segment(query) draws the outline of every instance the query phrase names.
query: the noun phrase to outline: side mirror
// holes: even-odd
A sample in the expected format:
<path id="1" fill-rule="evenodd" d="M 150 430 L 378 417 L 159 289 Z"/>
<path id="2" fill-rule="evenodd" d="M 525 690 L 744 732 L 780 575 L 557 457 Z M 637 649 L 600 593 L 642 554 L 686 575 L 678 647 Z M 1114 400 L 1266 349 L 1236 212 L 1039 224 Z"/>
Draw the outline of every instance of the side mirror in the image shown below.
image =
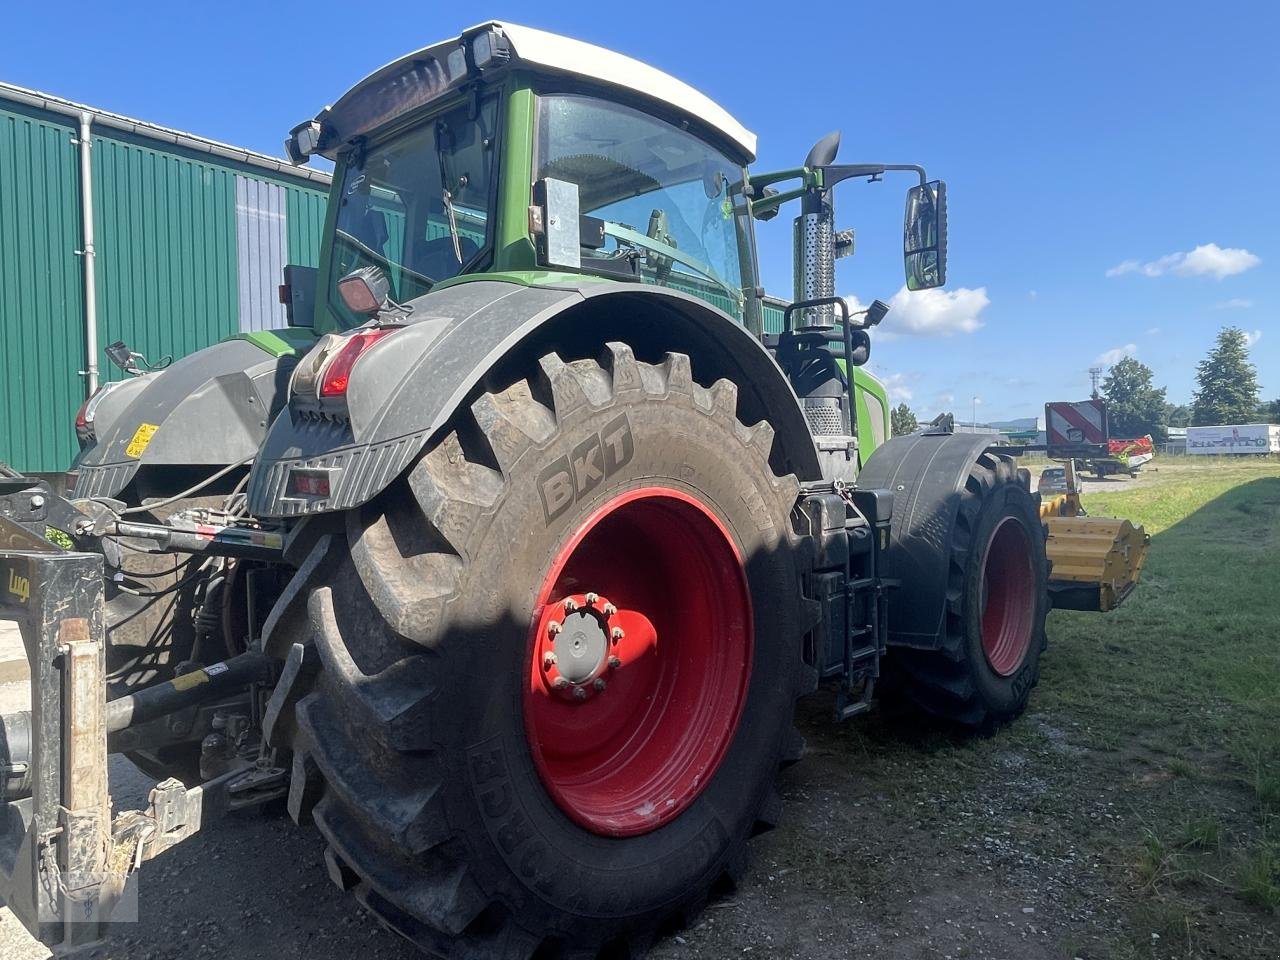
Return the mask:
<path id="1" fill-rule="evenodd" d="M 914 291 L 942 286 L 946 280 L 946 243 L 947 219 L 945 182 L 936 180 L 912 187 L 907 194 L 904 222 L 904 260 L 907 288 Z"/>

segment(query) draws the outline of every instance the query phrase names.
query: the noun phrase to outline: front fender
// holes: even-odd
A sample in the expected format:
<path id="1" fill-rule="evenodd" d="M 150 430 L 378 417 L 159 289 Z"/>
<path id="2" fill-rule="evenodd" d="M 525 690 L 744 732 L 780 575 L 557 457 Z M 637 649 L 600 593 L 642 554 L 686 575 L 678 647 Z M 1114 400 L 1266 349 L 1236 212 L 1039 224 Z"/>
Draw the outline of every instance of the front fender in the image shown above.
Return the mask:
<path id="1" fill-rule="evenodd" d="M 690 352 L 707 375 L 726 376 L 738 383 L 750 416 L 770 418 L 783 451 L 784 468 L 807 480 L 819 477 L 817 459 L 801 408 L 783 374 L 758 341 L 732 318 L 695 298 L 662 288 L 607 282 L 587 282 L 580 285 L 530 286 L 499 280 L 479 280 L 453 285 L 415 300 L 408 326 L 370 347 L 353 370 L 347 393 L 347 418 L 291 409 L 273 422 L 249 481 L 250 512 L 268 518 L 345 510 L 367 502 L 400 474 L 478 389 L 481 381 L 511 358 L 551 351 L 593 350 L 607 339 L 641 340 L 652 348 Z M 300 467 L 326 469 L 329 477 L 329 496 L 299 496 L 288 491 L 289 471 Z"/>
<path id="2" fill-rule="evenodd" d="M 900 583 L 889 595 L 890 644 L 925 648 L 936 647 L 943 630 L 951 549 L 960 499 L 972 465 L 992 441 L 991 435 L 915 433 L 889 440 L 876 449 L 857 478 L 857 488 L 890 490 L 894 496 L 889 549 L 882 553 L 882 576 Z"/>

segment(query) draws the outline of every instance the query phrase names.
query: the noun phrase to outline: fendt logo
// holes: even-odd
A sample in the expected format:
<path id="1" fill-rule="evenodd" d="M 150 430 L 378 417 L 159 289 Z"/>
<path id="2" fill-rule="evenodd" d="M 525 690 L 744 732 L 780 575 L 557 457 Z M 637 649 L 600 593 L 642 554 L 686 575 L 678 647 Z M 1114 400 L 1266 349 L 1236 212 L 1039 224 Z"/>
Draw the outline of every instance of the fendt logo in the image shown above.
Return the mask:
<path id="1" fill-rule="evenodd" d="M 634 445 L 631 427 L 625 413 L 576 446 L 569 455 L 560 457 L 541 472 L 537 481 L 546 520 L 548 524 L 564 513 L 573 503 L 596 488 L 602 482 L 631 460 L 634 454 Z"/>

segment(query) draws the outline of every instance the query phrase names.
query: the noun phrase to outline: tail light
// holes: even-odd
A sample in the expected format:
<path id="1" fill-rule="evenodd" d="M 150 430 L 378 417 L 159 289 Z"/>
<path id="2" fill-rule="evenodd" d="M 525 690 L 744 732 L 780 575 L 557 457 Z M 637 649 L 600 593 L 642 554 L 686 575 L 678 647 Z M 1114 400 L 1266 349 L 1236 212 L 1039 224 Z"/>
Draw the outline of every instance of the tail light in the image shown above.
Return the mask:
<path id="1" fill-rule="evenodd" d="M 380 328 L 356 333 L 348 337 L 346 343 L 325 365 L 321 372 L 319 396 L 323 398 L 346 396 L 351 374 L 356 362 L 374 343 L 393 332 L 396 328 Z"/>
<path id="2" fill-rule="evenodd" d="M 344 399 L 349 385 L 352 371 L 359 357 L 380 339 L 402 328 L 398 327 L 378 327 L 358 330 L 349 334 L 325 334 L 295 368 L 290 385 L 290 397 L 304 406 L 322 399 Z"/>
<path id="3" fill-rule="evenodd" d="M 122 384 L 118 380 L 102 384 L 96 392 L 86 399 L 77 412 L 75 418 L 75 426 L 77 437 L 82 449 L 97 441 L 94 425 L 97 409 L 102 400 L 113 390 Z"/>

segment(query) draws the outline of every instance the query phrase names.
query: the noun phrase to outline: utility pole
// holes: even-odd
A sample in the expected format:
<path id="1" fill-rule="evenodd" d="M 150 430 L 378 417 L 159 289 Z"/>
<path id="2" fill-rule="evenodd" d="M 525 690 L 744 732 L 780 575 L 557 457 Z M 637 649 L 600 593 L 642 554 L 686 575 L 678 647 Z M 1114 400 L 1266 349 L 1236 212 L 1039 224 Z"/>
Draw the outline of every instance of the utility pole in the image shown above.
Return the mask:
<path id="1" fill-rule="evenodd" d="M 976 408 L 979 399 L 975 394 L 972 398 L 972 411 L 971 424 L 976 434 Z"/>

